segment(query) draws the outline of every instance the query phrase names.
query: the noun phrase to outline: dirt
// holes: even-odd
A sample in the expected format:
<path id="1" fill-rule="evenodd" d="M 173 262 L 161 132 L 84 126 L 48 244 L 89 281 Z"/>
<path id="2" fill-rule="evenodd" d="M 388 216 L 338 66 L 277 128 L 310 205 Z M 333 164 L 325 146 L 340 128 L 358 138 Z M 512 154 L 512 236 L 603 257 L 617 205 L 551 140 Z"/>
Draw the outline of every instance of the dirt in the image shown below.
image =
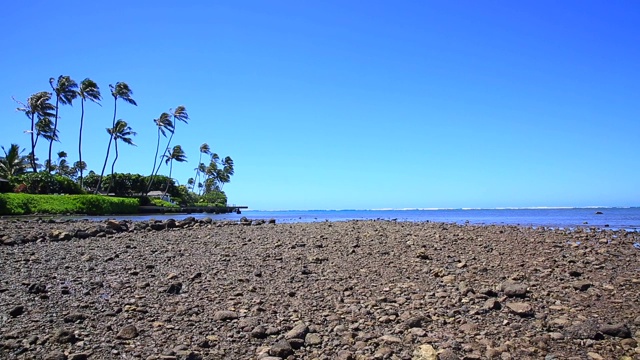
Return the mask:
<path id="1" fill-rule="evenodd" d="M 363 221 L 278 224 L 263 221 L 225 222 L 189 218 L 182 221 L 149 222 L 27 221 L 0 219 L 0 359 L 433 359 L 640 359 L 640 250 L 634 246 L 640 239 L 636 232 L 588 229 L 567 230 L 505 226 L 485 226 L 383 221 Z"/>

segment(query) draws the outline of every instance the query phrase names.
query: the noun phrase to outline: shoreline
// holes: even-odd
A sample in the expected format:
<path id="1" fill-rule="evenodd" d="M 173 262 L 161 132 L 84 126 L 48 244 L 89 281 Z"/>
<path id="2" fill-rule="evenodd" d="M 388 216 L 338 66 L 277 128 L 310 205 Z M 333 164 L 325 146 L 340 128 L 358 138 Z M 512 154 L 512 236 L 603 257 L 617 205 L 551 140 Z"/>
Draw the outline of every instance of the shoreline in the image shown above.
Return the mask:
<path id="1" fill-rule="evenodd" d="M 565 359 L 640 357 L 640 317 L 637 312 L 640 289 L 639 250 L 632 245 L 640 241 L 640 234 L 622 230 L 572 231 L 514 226 L 377 221 L 286 223 L 215 221 L 196 220 L 184 222 L 73 221 L 69 222 L 0 221 L 0 238 L 13 236 L 37 240 L 0 247 L 0 355 L 6 359 L 43 358 L 55 353 L 66 358 L 109 359 L 115 357 L 151 359 L 284 359 L 290 356 L 297 359 L 409 359 L 432 350 L 439 353 L 439 359 L 539 359 L 547 357 Z M 88 234 L 98 230 L 95 237 L 80 238 Z"/>

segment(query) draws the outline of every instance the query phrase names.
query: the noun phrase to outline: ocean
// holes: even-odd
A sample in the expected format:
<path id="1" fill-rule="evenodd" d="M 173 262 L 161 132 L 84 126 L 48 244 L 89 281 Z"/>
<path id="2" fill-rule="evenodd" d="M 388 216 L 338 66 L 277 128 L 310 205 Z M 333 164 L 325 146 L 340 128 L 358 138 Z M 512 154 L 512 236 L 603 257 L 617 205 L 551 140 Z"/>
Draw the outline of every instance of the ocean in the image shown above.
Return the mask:
<path id="1" fill-rule="evenodd" d="M 355 210 L 302 210 L 268 211 L 246 210 L 241 214 L 166 214 L 123 216 L 116 216 L 117 219 L 140 220 L 156 219 L 161 220 L 171 218 L 178 220 L 190 216 L 198 218 L 210 217 L 215 220 L 238 220 L 244 216 L 252 220 L 259 219 L 274 219 L 279 223 L 315 222 L 361 220 L 381 220 L 423 222 L 427 221 L 462 224 L 466 223 L 486 225 L 515 225 L 541 227 L 566 228 L 589 227 L 632 230 L 636 231 L 640 230 L 640 207 L 620 208 L 597 207 L 599 208 L 535 208 L 481 209 L 413 209 Z M 114 217 L 80 217 L 101 220 Z"/>

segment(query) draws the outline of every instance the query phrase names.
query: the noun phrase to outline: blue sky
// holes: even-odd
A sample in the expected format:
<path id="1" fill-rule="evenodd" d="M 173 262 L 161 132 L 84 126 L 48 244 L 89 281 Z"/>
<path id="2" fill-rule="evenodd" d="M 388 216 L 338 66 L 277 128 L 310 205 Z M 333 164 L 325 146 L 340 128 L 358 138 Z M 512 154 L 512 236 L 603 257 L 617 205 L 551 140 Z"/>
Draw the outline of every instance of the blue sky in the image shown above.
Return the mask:
<path id="1" fill-rule="evenodd" d="M 118 115 L 137 131 L 136 147 L 123 147 L 115 171 L 150 173 L 157 134 L 152 120 L 170 108 L 186 105 L 192 120 L 187 124 L 179 123 L 173 143 L 183 145 L 190 162 L 174 165 L 174 176 L 181 184 L 194 175 L 200 143 L 207 142 L 216 153 L 234 158 L 237 173 L 225 187 L 230 203 L 246 205 L 253 209 L 327 209 L 570 206 L 640 206 L 640 174 L 638 137 L 640 126 L 640 5 L 637 1 L 325 1 L 290 1 L 135 1 L 3 2 L 0 44 L 3 50 L 0 93 L 1 145 L 17 143 L 28 149 L 27 120 L 10 97 L 24 100 L 32 93 L 49 89 L 48 78 L 68 74 L 78 82 L 89 76 L 101 86 L 104 97 L 102 107 L 87 104 L 83 156 L 92 170 L 100 171 L 109 138 L 104 129 L 111 124 L 113 103 L 107 86 L 121 80 L 130 84 L 139 107 L 118 103 Z M 76 161 L 80 105 L 60 108 L 60 141 L 53 149 L 68 151 L 70 162 Z M 47 147 L 39 144 L 36 155 L 45 159 Z"/>

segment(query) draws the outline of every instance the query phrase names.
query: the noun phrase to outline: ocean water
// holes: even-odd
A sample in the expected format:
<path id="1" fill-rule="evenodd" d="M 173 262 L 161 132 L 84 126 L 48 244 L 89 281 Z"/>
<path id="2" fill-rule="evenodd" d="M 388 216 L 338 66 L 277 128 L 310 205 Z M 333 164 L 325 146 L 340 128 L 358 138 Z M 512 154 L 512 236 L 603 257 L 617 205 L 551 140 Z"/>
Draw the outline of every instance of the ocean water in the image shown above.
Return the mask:
<path id="1" fill-rule="evenodd" d="M 474 224 L 519 225 L 526 226 L 564 228 L 589 227 L 632 230 L 636 231 L 640 230 L 640 206 L 629 208 L 530 208 L 508 209 L 454 209 L 358 210 L 310 210 L 266 211 L 246 210 L 241 214 L 166 214 L 107 217 L 80 217 L 98 220 L 112 218 L 134 220 L 144 220 L 155 219 L 162 220 L 170 218 L 181 219 L 191 215 L 197 218 L 210 217 L 215 220 L 238 220 L 244 216 L 250 219 L 275 219 L 279 223 L 314 222 L 360 220 L 385 220 L 423 222 L 427 221 L 463 224 L 465 223 Z"/>

